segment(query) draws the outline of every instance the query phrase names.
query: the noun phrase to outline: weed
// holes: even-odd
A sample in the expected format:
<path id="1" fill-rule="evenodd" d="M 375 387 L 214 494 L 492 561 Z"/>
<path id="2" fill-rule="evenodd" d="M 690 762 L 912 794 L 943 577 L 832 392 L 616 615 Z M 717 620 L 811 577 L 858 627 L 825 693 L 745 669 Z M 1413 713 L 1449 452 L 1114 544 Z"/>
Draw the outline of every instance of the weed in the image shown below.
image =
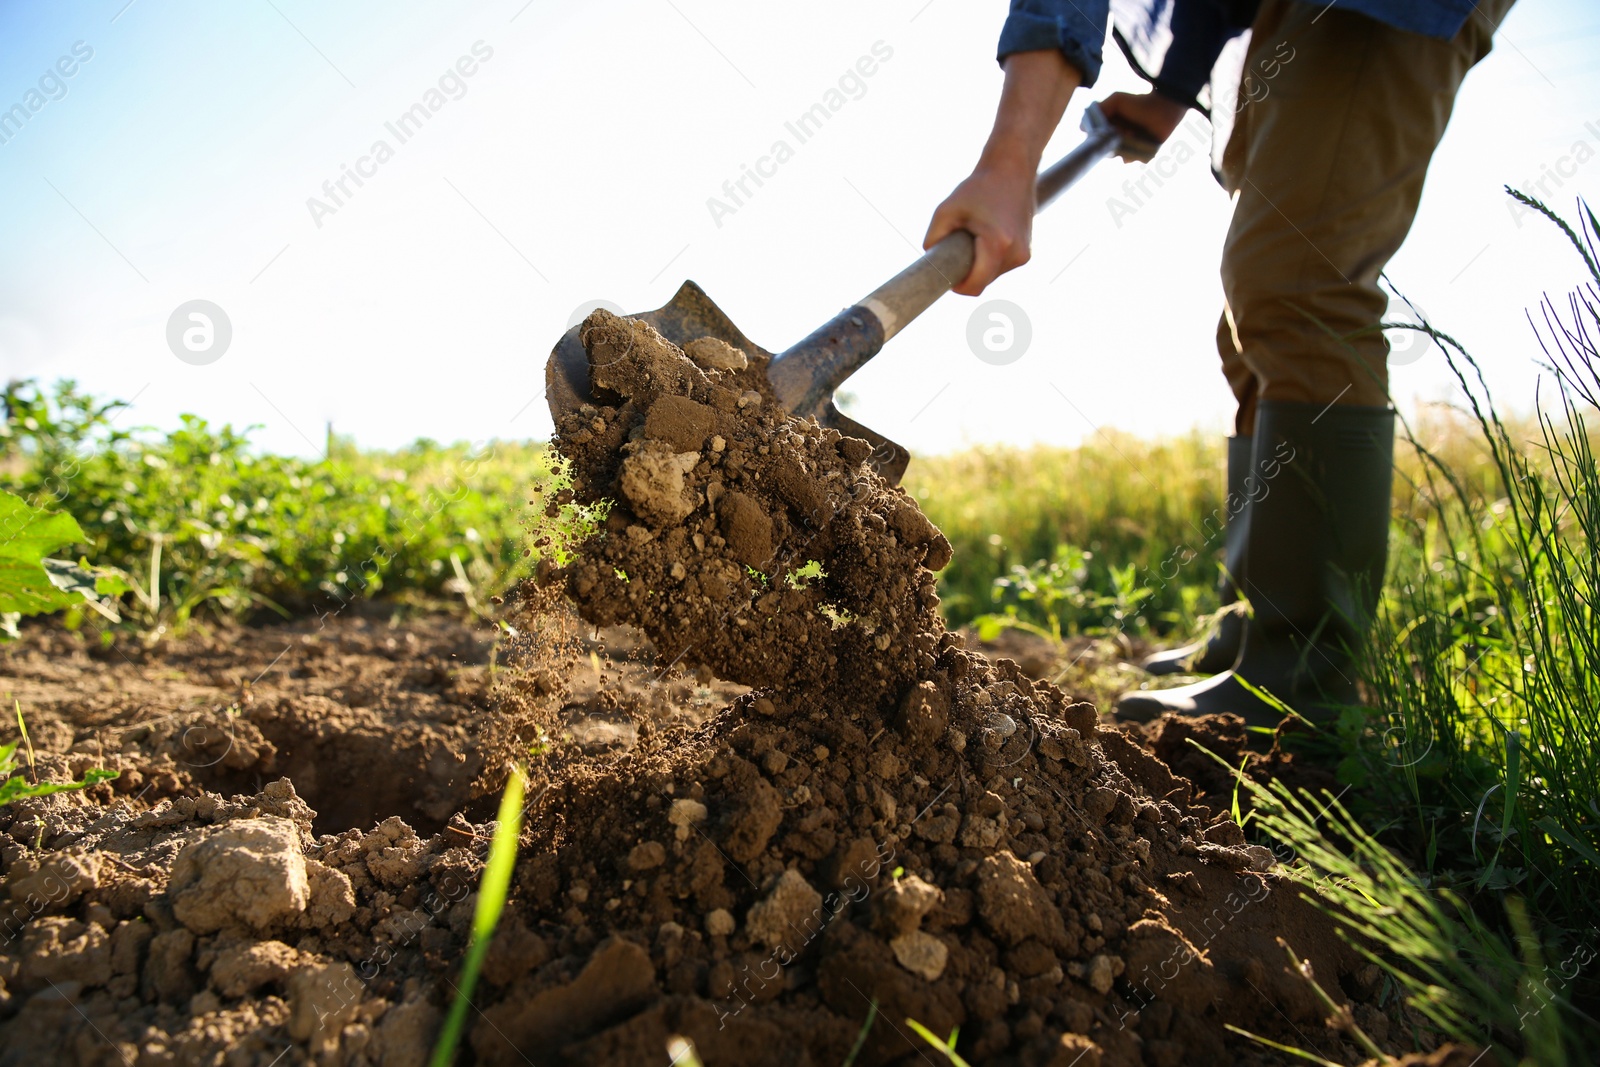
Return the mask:
<path id="1" fill-rule="evenodd" d="M 1581 235 L 1563 224 L 1592 279 L 1570 296 L 1564 312 L 1546 298 L 1539 330 L 1555 400 L 1526 429 L 1509 425 L 1496 410 L 1475 360 L 1457 341 L 1427 325 L 1465 393 L 1477 444 L 1488 470 L 1474 475 L 1405 431 L 1415 457 L 1408 488 L 1416 505 L 1397 524 L 1394 575 L 1361 666 L 1376 712 L 1352 711 L 1338 725 L 1346 756 L 1340 775 L 1362 788 L 1352 799 L 1359 814 L 1412 857 L 1429 884 L 1467 895 L 1484 914 L 1504 913 L 1501 934 L 1513 933 L 1513 916 L 1498 904 L 1525 908 L 1558 954 L 1593 926 L 1593 901 L 1600 890 L 1600 654 L 1595 607 L 1600 588 L 1600 483 L 1590 424 L 1600 401 L 1600 287 L 1593 251 L 1596 219 L 1588 213 Z"/>
<path id="2" fill-rule="evenodd" d="M 785 579 L 790 588 L 797 589 L 803 589 L 813 581 L 828 577 L 819 560 L 810 560 L 803 566 L 787 574 Z"/>
<path id="3" fill-rule="evenodd" d="M 847 1056 L 840 1067 L 852 1067 L 864 1048 L 868 1037 L 878 1015 L 878 1003 L 875 998 L 870 1001 L 868 1013 Z"/>
<path id="4" fill-rule="evenodd" d="M 463 1031 L 478 976 L 506 901 L 516 858 L 521 825 L 525 778 L 521 768 L 513 767 L 500 802 L 497 824 L 480 884 L 472 924 L 471 938 L 453 1001 L 430 1060 L 430 1067 L 449 1067 Z"/>
<path id="5" fill-rule="evenodd" d="M 941 1041 L 927 1027 L 913 1019 L 906 1018 L 907 1025 L 930 1045 L 937 1050 L 955 1067 L 971 1067 L 956 1051 L 959 1032 L 959 1027 L 952 1031 L 947 1040 Z"/>
<path id="6" fill-rule="evenodd" d="M 15 713 L 21 737 L 18 741 L 0 746 L 0 808 L 23 798 L 46 796 L 60 792 L 80 790 L 99 783 L 117 778 L 120 772 L 105 769 L 93 768 L 86 771 L 81 781 L 60 783 L 38 782 L 34 770 L 34 755 L 19 702 L 14 701 Z M 25 776 L 14 776 L 18 768 L 16 753 L 19 745 L 26 745 L 29 775 Z"/>

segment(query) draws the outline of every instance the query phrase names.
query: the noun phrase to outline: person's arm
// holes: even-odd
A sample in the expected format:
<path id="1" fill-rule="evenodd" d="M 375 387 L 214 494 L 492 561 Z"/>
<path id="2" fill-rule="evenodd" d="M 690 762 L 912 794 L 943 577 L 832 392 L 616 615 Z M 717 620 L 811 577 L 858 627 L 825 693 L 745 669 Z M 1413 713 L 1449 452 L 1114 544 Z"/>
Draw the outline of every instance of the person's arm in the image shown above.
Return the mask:
<path id="1" fill-rule="evenodd" d="M 1006 56 L 1004 85 L 994 125 L 974 170 L 936 209 L 923 244 L 926 249 L 958 228 L 970 231 L 976 237 L 974 263 L 969 275 L 952 290 L 963 295 L 979 295 L 997 276 L 1027 262 L 1030 257 L 1031 227 L 1035 204 L 1034 185 L 1043 150 L 1058 125 L 1073 92 L 1083 81 L 1079 69 L 1068 63 L 1059 48 L 1018 52 Z"/>
<path id="2" fill-rule="evenodd" d="M 925 238 L 925 249 L 957 229 L 968 229 L 975 238 L 974 267 L 953 292 L 977 296 L 995 277 L 1029 260 L 1035 177 L 1042 153 L 1077 86 L 1092 86 L 1100 72 L 1109 16 L 1108 0 L 1013 0 L 1000 36 L 998 56 L 1006 75 L 995 123 L 975 169 L 935 211 Z"/>

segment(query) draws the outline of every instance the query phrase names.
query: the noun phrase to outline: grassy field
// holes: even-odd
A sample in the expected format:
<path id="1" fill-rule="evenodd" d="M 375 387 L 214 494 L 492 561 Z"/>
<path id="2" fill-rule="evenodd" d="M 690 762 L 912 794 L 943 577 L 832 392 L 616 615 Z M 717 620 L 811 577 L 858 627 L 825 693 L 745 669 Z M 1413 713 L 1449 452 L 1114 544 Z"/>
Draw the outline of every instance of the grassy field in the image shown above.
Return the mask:
<path id="1" fill-rule="evenodd" d="M 1600 556 L 1600 481 L 1589 424 L 1600 405 L 1600 279 L 1590 235 L 1572 235 L 1590 284 L 1550 311 L 1557 326 L 1543 335 L 1556 400 L 1547 414 L 1513 425 L 1498 417 L 1469 355 L 1444 335 L 1434 335 L 1458 373 L 1466 405 L 1422 417 L 1399 442 L 1390 574 L 1377 628 L 1362 658 L 1370 706 L 1352 709 L 1308 744 L 1349 789 L 1337 803 L 1261 792 L 1253 829 L 1297 858 L 1294 867 L 1356 930 L 1390 946 L 1379 960 L 1442 1032 L 1541 1063 L 1560 1063 L 1591 1039 L 1600 872 Z M 198 620 L 333 611 L 355 598 L 380 597 L 403 607 L 434 608 L 445 602 L 473 612 L 529 570 L 529 493 L 550 478 L 549 453 L 538 443 L 441 444 L 425 441 L 395 452 L 364 451 L 337 439 L 317 461 L 267 455 L 250 447 L 247 432 L 189 417 L 174 431 L 122 428 L 119 405 L 85 397 L 68 382 L 46 390 L 24 381 L 6 387 L 0 487 L 76 518 L 88 541 L 78 549 L 91 563 L 120 569 L 129 585 L 118 626 L 77 611 L 67 624 L 91 622 L 100 640 L 152 640 Z M 1148 442 L 1111 433 L 1073 449 L 984 449 L 915 461 L 905 484 L 956 547 L 941 584 L 950 622 L 1006 620 L 1055 637 L 1120 634 L 1173 642 L 1193 634 L 1214 607 L 1220 541 L 1203 519 L 1221 509 L 1222 441 L 1192 437 Z"/>

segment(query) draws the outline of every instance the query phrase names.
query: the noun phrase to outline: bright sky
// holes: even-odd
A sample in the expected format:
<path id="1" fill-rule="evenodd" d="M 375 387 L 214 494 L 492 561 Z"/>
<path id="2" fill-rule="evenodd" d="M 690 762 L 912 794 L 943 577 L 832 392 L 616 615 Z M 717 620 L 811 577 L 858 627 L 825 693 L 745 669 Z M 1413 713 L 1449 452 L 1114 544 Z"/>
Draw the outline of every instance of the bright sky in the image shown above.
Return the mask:
<path id="1" fill-rule="evenodd" d="M 1006 4 L 919 0 L 760 6 L 716 0 L 645 0 L 583 4 L 506 0 L 468 5 L 290 0 L 65 0 L 0 8 L 0 107 L 37 105 L 0 146 L 7 252 L 0 266 L 0 366 L 8 377 L 75 378 L 96 394 L 138 399 L 126 422 L 170 427 L 182 411 L 261 428 L 263 447 L 309 454 L 321 447 L 325 422 L 367 444 L 547 435 L 541 366 L 576 309 L 599 300 L 638 311 L 663 304 L 684 278 L 695 278 L 755 340 L 779 350 L 910 262 L 932 208 L 969 169 L 989 125 L 1001 78 L 992 53 Z M 1072 443 L 1101 426 L 1152 434 L 1228 425 L 1231 401 L 1215 365 L 1216 262 L 1229 206 L 1198 151 L 1135 214 L 1114 221 L 1107 202 L 1138 169 L 1108 162 L 1038 220 L 1034 261 L 986 293 L 1023 308 L 1033 336 L 1024 356 L 1004 366 L 977 359 L 965 339 L 976 301 L 947 296 L 851 382 L 857 418 L 922 453 L 987 441 Z M 1419 220 L 1389 273 L 1440 327 L 1469 344 L 1511 406 L 1531 403 L 1537 350 L 1522 310 L 1577 280 L 1577 263 L 1550 226 L 1514 219 L 1499 188 L 1546 180 L 1552 202 L 1571 216 L 1575 194 L 1600 190 L 1600 12 L 1575 0 L 1523 0 L 1466 86 L 1429 178 Z M 232 322 L 229 349 L 204 366 L 180 360 L 167 345 L 169 318 L 192 299 L 214 302 Z M 715 219 L 706 202 L 784 138 L 796 149 L 734 212 Z M 1449 376 L 1436 350 L 1393 370 L 1401 402 L 1447 396 Z M 1099 94 L 1140 85 L 1110 48 L 1101 85 L 1079 94 L 1050 155 L 1076 143 L 1078 111 Z M 784 126 L 841 85 L 847 100 L 821 131 L 800 145 Z M 389 130 L 416 103 L 439 105 L 419 129 Z"/>

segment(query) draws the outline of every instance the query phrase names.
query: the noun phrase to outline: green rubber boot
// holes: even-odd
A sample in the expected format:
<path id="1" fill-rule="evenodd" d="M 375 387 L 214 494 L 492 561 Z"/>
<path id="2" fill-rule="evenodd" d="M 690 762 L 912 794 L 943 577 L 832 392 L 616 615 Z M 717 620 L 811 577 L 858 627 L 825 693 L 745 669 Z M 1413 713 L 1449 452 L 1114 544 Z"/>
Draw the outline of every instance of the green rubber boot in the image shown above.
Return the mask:
<path id="1" fill-rule="evenodd" d="M 1148 721 L 1167 711 L 1191 716 L 1230 712 L 1243 716 L 1252 725 L 1275 726 L 1282 716 L 1239 683 L 1240 676 L 1311 719 L 1328 718 L 1358 698 L 1352 654 L 1373 615 L 1386 566 L 1395 414 L 1387 408 L 1263 401 L 1258 409 L 1253 462 L 1262 487 L 1251 503 L 1242 591 L 1251 606 L 1239 655 L 1232 669 L 1205 681 L 1173 689 L 1130 692 L 1117 700 L 1116 715 L 1127 720 Z"/>
<path id="2" fill-rule="evenodd" d="M 1249 515 L 1250 496 L 1261 492 L 1259 477 L 1251 478 L 1253 437 L 1240 435 L 1228 438 L 1226 494 L 1221 515 L 1224 553 L 1223 570 L 1218 583 L 1219 600 L 1224 609 L 1232 608 L 1238 601 L 1237 582 L 1242 581 Z M 1181 673 L 1216 674 L 1230 668 L 1236 660 L 1242 641 L 1244 619 L 1240 610 L 1223 610 L 1208 635 L 1195 642 L 1156 653 L 1143 660 L 1139 666 L 1152 675 L 1165 675 Z M 1215 536 L 1209 519 L 1205 525 L 1208 540 Z"/>

